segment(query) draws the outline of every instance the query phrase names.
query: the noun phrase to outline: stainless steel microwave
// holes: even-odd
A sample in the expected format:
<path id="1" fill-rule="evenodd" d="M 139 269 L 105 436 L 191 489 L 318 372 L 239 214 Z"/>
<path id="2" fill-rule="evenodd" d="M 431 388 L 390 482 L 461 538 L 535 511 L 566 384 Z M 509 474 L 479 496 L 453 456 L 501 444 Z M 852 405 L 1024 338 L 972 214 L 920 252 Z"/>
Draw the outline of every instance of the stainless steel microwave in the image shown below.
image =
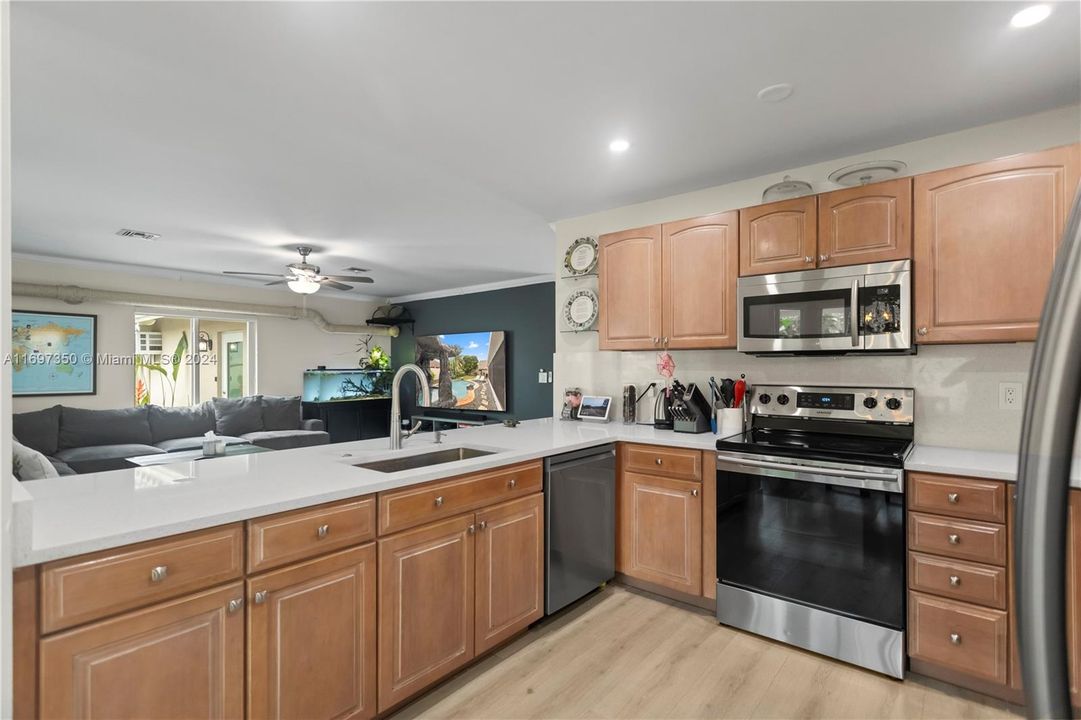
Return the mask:
<path id="1" fill-rule="evenodd" d="M 913 351 L 912 334 L 911 260 L 898 261 L 738 278 L 737 288 L 738 308 L 737 316 L 738 351 L 755 354 L 778 353 L 846 353 L 872 351 L 909 352 Z"/>

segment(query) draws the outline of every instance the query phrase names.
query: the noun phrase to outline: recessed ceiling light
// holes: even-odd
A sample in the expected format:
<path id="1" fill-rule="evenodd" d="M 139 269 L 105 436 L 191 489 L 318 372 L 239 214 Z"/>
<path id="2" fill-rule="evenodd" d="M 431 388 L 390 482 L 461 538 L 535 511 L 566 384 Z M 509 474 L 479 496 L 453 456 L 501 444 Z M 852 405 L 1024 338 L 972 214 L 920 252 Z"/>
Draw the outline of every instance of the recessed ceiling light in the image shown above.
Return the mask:
<path id="1" fill-rule="evenodd" d="M 613 139 L 609 144 L 609 150 L 614 153 L 622 153 L 628 150 L 630 146 L 630 144 L 628 140 L 621 138 Z"/>
<path id="2" fill-rule="evenodd" d="M 1046 4 L 1038 4 L 1023 9 L 1014 14 L 1010 22 L 1011 25 L 1016 28 L 1026 28 L 1037 24 L 1048 18 L 1051 13 L 1051 6 Z"/>
<path id="3" fill-rule="evenodd" d="M 792 93 L 794 88 L 791 84 L 785 83 L 781 83 L 762 88 L 757 94 L 757 99 L 763 102 L 774 103 L 780 102 L 788 98 Z"/>

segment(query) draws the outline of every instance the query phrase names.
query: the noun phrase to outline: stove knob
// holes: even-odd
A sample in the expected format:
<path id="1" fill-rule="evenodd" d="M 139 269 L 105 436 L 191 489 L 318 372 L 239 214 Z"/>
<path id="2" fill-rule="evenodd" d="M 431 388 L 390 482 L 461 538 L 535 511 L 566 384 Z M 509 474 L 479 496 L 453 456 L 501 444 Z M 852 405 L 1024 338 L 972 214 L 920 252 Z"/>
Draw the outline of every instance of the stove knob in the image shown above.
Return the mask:
<path id="1" fill-rule="evenodd" d="M 783 406 L 789 403 L 789 398 L 786 394 L 782 394 L 777 397 L 777 403 Z"/>
<path id="2" fill-rule="evenodd" d="M 868 409 L 873 409 L 877 407 L 878 403 L 877 399 L 873 397 L 866 397 L 863 402 L 864 407 Z"/>
<path id="3" fill-rule="evenodd" d="M 902 404 L 900 398 L 892 397 L 886 400 L 886 407 L 890 410 L 895 411 L 901 408 Z"/>
<path id="4" fill-rule="evenodd" d="M 758 400 L 760 404 L 766 405 L 770 403 L 772 397 L 768 394 L 764 393 L 758 396 Z"/>

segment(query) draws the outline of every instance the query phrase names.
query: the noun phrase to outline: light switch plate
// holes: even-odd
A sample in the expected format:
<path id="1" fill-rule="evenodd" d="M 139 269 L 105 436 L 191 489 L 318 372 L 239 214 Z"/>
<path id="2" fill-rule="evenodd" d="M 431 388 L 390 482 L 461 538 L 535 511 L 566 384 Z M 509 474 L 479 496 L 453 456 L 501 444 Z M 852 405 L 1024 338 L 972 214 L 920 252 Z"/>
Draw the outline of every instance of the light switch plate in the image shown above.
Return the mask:
<path id="1" fill-rule="evenodd" d="M 547 380 L 547 374 L 542 368 L 539 373 L 538 383 L 544 384 Z"/>
<path id="2" fill-rule="evenodd" d="M 1022 410 L 1024 406 L 1024 384 L 1020 382 L 999 382 L 999 401 L 998 405 L 1000 410 Z"/>

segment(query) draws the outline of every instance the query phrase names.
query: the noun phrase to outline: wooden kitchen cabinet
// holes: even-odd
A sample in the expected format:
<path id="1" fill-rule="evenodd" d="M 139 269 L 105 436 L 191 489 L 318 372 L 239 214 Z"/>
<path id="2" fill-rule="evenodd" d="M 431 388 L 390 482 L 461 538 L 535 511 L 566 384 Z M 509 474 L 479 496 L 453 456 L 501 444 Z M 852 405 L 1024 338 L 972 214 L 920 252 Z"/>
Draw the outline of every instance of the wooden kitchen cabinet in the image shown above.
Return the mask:
<path id="1" fill-rule="evenodd" d="M 908 259 L 912 253 L 912 178 L 903 178 L 829 192 L 818 196 L 818 224 L 816 265 L 821 268 Z"/>
<path id="2" fill-rule="evenodd" d="M 253 577 L 247 581 L 248 612 L 248 718 L 373 718 L 376 714 L 376 544 L 371 543 Z"/>
<path id="3" fill-rule="evenodd" d="M 624 471 L 619 479 L 619 539 L 617 557 L 617 570 L 625 575 L 695 596 L 702 595 L 702 513 L 701 482 L 681 480 Z"/>
<path id="4" fill-rule="evenodd" d="M 671 349 L 713 348 L 736 347 L 736 279 L 739 273 L 738 211 L 731 211 L 693 219 L 663 224 L 662 229 L 662 342 Z"/>
<path id="5" fill-rule="evenodd" d="M 746 208 L 739 211 L 740 275 L 744 276 L 814 269 L 817 246 L 817 198 L 813 195 Z"/>
<path id="6" fill-rule="evenodd" d="M 512 501 L 478 512 L 476 516 L 475 564 L 476 582 L 475 653 L 479 655 L 509 639 L 543 616 L 544 568 L 544 506 L 542 494 L 536 494 L 519 500 Z"/>
<path id="7" fill-rule="evenodd" d="M 662 252 L 661 225 L 656 225 L 599 236 L 599 313 L 598 317 L 599 345 L 600 350 L 632 350 L 658 347 L 662 336 L 662 270 Z"/>
<path id="8" fill-rule="evenodd" d="M 921 343 L 1011 342 L 1034 340 L 1061 236 L 1077 188 L 1081 158 L 1081 145 L 1072 145 L 919 175 L 914 179 L 914 289 L 916 340 Z"/>
<path id="9" fill-rule="evenodd" d="M 164 603 L 48 637 L 40 642 L 39 704 L 40 716 L 50 718 L 216 718 L 240 718 L 244 711 L 244 584 L 238 583 Z"/>
<path id="10" fill-rule="evenodd" d="M 378 711 L 384 712 L 466 664 L 474 657 L 475 644 L 474 625 L 475 616 L 474 543 L 476 528 L 474 514 L 468 514 L 410 530 L 379 540 L 378 673 Z"/>

